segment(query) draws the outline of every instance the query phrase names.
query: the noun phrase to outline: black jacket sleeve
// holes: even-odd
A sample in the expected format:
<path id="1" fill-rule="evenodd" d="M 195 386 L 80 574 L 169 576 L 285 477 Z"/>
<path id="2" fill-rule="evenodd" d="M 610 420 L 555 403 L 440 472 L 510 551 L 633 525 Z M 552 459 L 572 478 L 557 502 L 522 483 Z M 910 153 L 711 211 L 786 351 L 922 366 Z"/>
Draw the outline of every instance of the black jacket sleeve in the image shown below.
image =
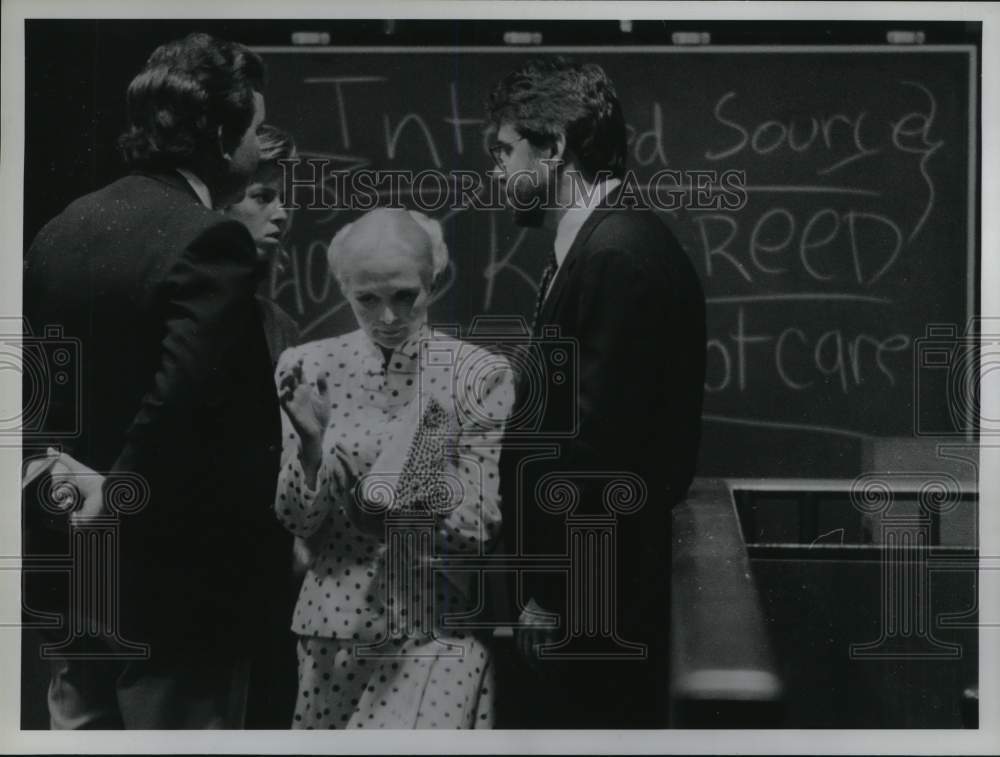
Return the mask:
<path id="1" fill-rule="evenodd" d="M 698 443 L 704 366 L 704 307 L 699 284 L 687 271 L 664 265 L 654 256 L 668 254 L 661 248 L 648 251 L 612 241 L 592 248 L 580 262 L 569 321 L 576 339 L 577 433 L 560 441 L 560 456 L 535 468 L 535 482 L 553 474 L 573 484 L 577 501 L 573 513 L 616 517 L 619 549 L 627 565 L 658 566 L 667 532 L 670 505 L 682 497 L 693 476 Z M 528 529 L 535 532 L 535 544 L 544 553 L 565 554 L 568 521 L 539 515 L 537 506 L 528 508 Z M 547 607 L 559 608 L 562 582 L 540 575 L 529 590 Z"/>
<path id="2" fill-rule="evenodd" d="M 628 450 L 641 449 L 648 432 L 643 421 L 656 415 L 652 404 L 669 401 L 664 395 L 666 387 L 655 384 L 656 372 L 649 370 L 650 353 L 660 348 L 671 325 L 665 321 L 663 302 L 671 295 L 661 278 L 649 275 L 634 254 L 618 248 L 604 248 L 590 255 L 584 264 L 577 314 L 577 408 L 579 423 L 576 434 L 563 444 L 559 465 L 569 471 L 600 471 L 608 474 L 636 472 L 639 462 Z M 595 497 L 584 496 L 584 503 L 594 503 Z M 592 486 L 603 486 L 604 482 L 595 478 Z"/>
<path id="3" fill-rule="evenodd" d="M 189 466 L 167 466 L 178 458 L 171 451 L 197 449 L 197 415 L 223 400 L 232 371 L 232 355 L 256 317 L 254 294 L 256 287 L 256 254 L 250 236 L 238 222 L 224 222 L 210 226 L 191 243 L 168 272 L 159 286 L 164 327 L 159 363 L 136 414 L 124 436 L 124 445 L 113 467 L 110 479 L 117 473 L 139 474 L 151 484 L 169 480 L 172 487 L 181 487 Z"/>

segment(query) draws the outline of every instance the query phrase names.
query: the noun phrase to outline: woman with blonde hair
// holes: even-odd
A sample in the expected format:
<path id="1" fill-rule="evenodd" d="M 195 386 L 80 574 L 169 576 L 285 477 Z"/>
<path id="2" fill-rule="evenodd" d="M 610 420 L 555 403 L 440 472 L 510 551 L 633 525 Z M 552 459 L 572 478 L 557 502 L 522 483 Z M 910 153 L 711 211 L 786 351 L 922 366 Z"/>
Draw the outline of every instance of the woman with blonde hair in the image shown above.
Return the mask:
<path id="1" fill-rule="evenodd" d="M 328 255 L 332 272 L 361 327 L 356 332 L 291 348 L 281 356 L 276 374 L 284 413 L 284 450 L 274 511 L 291 533 L 308 541 L 313 558 L 294 613 L 292 629 L 298 635 L 299 689 L 293 728 L 467 728 L 492 726 L 492 671 L 487 647 L 470 633 L 448 627 L 447 616 L 471 612 L 479 600 L 475 571 L 448 569 L 448 555 L 482 555 L 499 534 L 500 515 L 497 466 L 503 429 L 513 402 L 513 381 L 508 361 L 481 348 L 431 330 L 426 311 L 448 258 L 439 223 L 410 210 L 379 208 L 346 226 L 333 238 Z"/>

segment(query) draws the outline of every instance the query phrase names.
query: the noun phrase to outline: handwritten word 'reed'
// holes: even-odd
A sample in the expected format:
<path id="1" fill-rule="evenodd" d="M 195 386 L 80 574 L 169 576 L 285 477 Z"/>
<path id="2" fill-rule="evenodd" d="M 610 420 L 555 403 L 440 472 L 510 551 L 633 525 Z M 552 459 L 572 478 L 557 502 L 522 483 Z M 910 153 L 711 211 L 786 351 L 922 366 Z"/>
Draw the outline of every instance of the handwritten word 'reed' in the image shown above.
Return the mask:
<path id="1" fill-rule="evenodd" d="M 835 284 L 849 284 L 870 287 L 884 277 L 898 260 L 903 246 L 903 234 L 896 222 L 886 215 L 853 209 L 843 213 L 829 207 L 818 209 L 805 216 L 790 208 L 776 205 L 749 219 L 729 214 L 700 214 L 691 216 L 698 229 L 704 270 L 709 278 L 735 277 L 752 284 L 766 278 L 772 279 L 789 274 L 793 267 L 804 273 L 807 280 Z M 749 232 L 744 235 L 740 226 L 749 222 Z"/>

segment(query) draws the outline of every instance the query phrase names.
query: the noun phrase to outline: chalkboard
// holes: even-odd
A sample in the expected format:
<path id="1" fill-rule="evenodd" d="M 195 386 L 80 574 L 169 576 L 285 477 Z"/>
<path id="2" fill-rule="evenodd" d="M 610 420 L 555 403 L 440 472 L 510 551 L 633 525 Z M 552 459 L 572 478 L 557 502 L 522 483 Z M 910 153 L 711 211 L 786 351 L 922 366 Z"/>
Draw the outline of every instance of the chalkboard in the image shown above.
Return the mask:
<path id="1" fill-rule="evenodd" d="M 977 103 L 975 47 L 954 45 L 929 47 L 762 47 L 521 49 L 499 48 L 259 48 L 268 67 L 267 120 L 294 133 L 305 158 L 322 161 L 325 172 L 459 170 L 485 175 L 492 167 L 483 126 L 483 100 L 494 82 L 531 56 L 561 53 L 602 64 L 615 83 L 629 123 L 629 165 L 641 187 L 662 170 L 736 172 L 746 200 L 737 207 L 660 210 L 702 276 L 708 302 L 708 363 L 701 470 L 702 475 L 851 475 L 857 472 L 865 438 L 905 436 L 947 422 L 946 396 L 921 396 L 922 368 L 913 367 L 929 325 L 953 323 L 960 334 L 976 308 L 978 257 L 976 190 Z M 466 327 L 476 315 L 528 315 L 550 237 L 516 228 L 505 211 L 443 208 L 431 214 L 443 221 L 452 259 L 446 287 L 432 309 L 432 321 Z M 348 190 L 337 184 L 321 193 L 317 208 L 296 210 L 288 243 L 293 263 L 271 282 L 272 294 L 299 322 L 307 339 L 320 338 L 354 328 L 353 319 L 326 268 L 325 250 L 332 235 L 359 212 L 340 208 Z M 430 180 L 417 192 L 426 206 L 442 188 Z M 406 183 L 400 200 L 413 207 L 412 184 Z M 299 166 L 297 180 L 310 177 L 309 166 Z M 296 197 L 305 206 L 310 199 L 299 185 Z"/>

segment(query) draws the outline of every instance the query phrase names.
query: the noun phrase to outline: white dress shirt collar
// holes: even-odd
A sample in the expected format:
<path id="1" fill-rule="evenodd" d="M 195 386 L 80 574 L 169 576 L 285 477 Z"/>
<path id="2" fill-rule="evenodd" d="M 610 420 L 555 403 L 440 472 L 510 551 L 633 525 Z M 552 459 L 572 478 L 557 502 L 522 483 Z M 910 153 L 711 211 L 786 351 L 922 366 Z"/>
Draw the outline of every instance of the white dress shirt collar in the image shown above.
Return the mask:
<path id="1" fill-rule="evenodd" d="M 189 170 L 184 168 L 178 168 L 177 171 L 183 176 L 204 206 L 209 209 L 213 209 L 210 191 L 207 186 L 199 177 Z"/>
<path id="2" fill-rule="evenodd" d="M 554 244 L 557 266 L 561 266 L 579 231 L 595 208 L 622 182 L 618 178 L 614 178 L 594 186 L 590 197 L 580 197 L 577 204 L 567 209 L 559 223 Z"/>

